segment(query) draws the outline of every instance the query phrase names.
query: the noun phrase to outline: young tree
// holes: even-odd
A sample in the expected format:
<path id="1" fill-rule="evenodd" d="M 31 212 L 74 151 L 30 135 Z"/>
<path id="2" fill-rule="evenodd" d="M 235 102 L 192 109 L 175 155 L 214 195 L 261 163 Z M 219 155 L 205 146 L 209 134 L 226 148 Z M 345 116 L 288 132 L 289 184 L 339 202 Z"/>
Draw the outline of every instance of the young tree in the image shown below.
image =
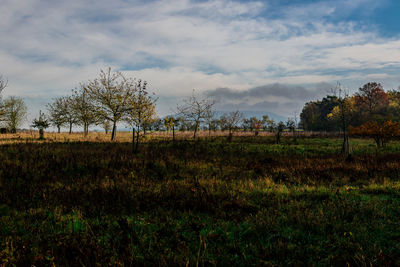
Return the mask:
<path id="1" fill-rule="evenodd" d="M 148 93 L 147 88 L 147 83 L 140 80 L 139 79 L 135 86 L 133 94 L 132 94 L 129 102 L 126 107 L 127 107 L 126 115 L 124 116 L 124 120 L 132 126 L 133 137 L 132 142 L 134 147 L 135 131 L 136 128 L 136 147 L 133 148 L 137 152 L 140 140 L 140 131 L 147 125 L 151 123 L 155 116 L 155 103 L 157 99 Z"/>
<path id="2" fill-rule="evenodd" d="M 49 122 L 45 115 L 40 111 L 39 113 L 39 117 L 38 119 L 34 119 L 32 124 L 31 126 L 39 129 L 39 135 L 40 135 L 39 139 L 42 140 L 44 139 L 44 129 L 47 129 L 49 126 Z"/>
<path id="3" fill-rule="evenodd" d="M 251 120 L 246 118 L 244 118 L 243 117 L 241 126 L 243 130 L 244 132 L 245 130 L 245 132 L 249 130 L 252 131 L 253 131 L 251 123 Z"/>
<path id="4" fill-rule="evenodd" d="M 207 98 L 202 99 L 196 96 L 195 97 L 194 89 L 192 94 L 193 95 L 183 100 L 183 104 L 177 106 L 178 113 L 182 115 L 185 119 L 194 122 L 194 131 L 193 138 L 196 138 L 196 134 L 199 128 L 200 124 L 207 116 L 207 115 L 213 107 L 215 103 L 215 101 L 211 99 Z"/>
<path id="5" fill-rule="evenodd" d="M 275 124 L 274 120 L 269 118 L 269 116 L 268 115 L 264 115 L 263 118 L 263 125 L 264 130 L 268 130 L 269 132 L 273 132 Z"/>
<path id="6" fill-rule="evenodd" d="M 220 118 L 220 122 L 222 122 L 222 126 L 223 128 L 228 130 L 229 131 L 228 140 L 230 142 L 232 140 L 233 132 L 238 129 L 238 126 L 243 117 L 243 114 L 239 111 L 236 111 L 232 112 L 223 114 Z"/>
<path id="7" fill-rule="evenodd" d="M 281 139 L 281 135 L 285 128 L 285 124 L 281 121 L 279 123 L 274 125 L 274 131 L 276 140 L 276 144 L 280 144 Z"/>
<path id="8" fill-rule="evenodd" d="M 84 130 L 84 135 L 87 136 L 89 131 L 89 126 L 97 123 L 102 120 L 107 120 L 107 118 L 98 116 L 98 111 L 91 101 L 89 95 L 85 89 L 85 85 L 81 84 L 80 89 L 73 90 L 73 94 L 69 101 L 71 103 L 72 111 L 71 115 L 76 119 L 76 123 L 78 123 L 83 126 Z"/>
<path id="9" fill-rule="evenodd" d="M 109 130 L 110 132 L 111 126 L 112 126 L 110 121 L 106 120 L 104 120 L 104 121 L 100 123 L 101 127 L 104 129 L 106 134 L 108 134 Z"/>
<path id="10" fill-rule="evenodd" d="M 163 122 L 162 121 L 159 117 L 158 117 L 154 119 L 152 125 L 153 130 L 158 131 L 160 131 L 162 127 Z"/>
<path id="11" fill-rule="evenodd" d="M 66 107 L 65 98 L 63 97 L 59 97 L 54 99 L 53 103 L 47 104 L 47 108 L 49 113 L 49 120 L 52 125 L 57 127 L 58 133 L 60 133 L 60 128 L 67 122 L 66 119 Z"/>
<path id="12" fill-rule="evenodd" d="M 251 116 L 250 121 L 251 130 L 254 131 L 254 135 L 257 136 L 259 133 L 260 129 L 261 129 L 263 124 L 263 120 L 256 119 L 258 118 L 256 117 L 252 117 Z"/>
<path id="13" fill-rule="evenodd" d="M 355 111 L 355 103 L 354 98 L 349 97 L 349 96 L 341 87 L 339 83 L 337 87 L 339 93 L 338 100 L 338 105 L 334 107 L 331 113 L 327 115 L 328 118 L 338 123 L 343 135 L 342 152 L 347 160 L 351 154 L 350 144 L 349 146 L 348 128 L 354 117 Z"/>
<path id="14" fill-rule="evenodd" d="M 78 123 L 80 122 L 78 117 L 79 113 L 75 102 L 73 101 L 77 100 L 75 98 L 76 94 L 71 96 L 66 96 L 62 97 L 61 101 L 62 105 L 60 107 L 62 111 L 64 120 L 66 125 L 68 125 L 69 130 L 69 134 L 71 134 L 73 125 Z"/>
<path id="15" fill-rule="evenodd" d="M 216 111 L 211 108 L 207 110 L 205 114 L 205 122 L 207 125 L 208 130 L 209 134 L 210 137 L 211 135 L 211 130 L 215 129 L 215 119 Z"/>
<path id="16" fill-rule="evenodd" d="M 27 111 L 27 107 L 24 102 L 22 98 L 17 97 L 13 96 L 9 96 L 4 102 L 4 118 L 7 125 L 7 127 L 11 133 L 16 133 L 17 128 L 23 123 L 26 118 Z"/>
<path id="17" fill-rule="evenodd" d="M 164 119 L 163 124 L 164 122 L 164 126 L 167 130 L 168 133 L 173 127 L 175 123 L 174 121 L 176 120 L 171 116 L 166 116 Z"/>
<path id="18" fill-rule="evenodd" d="M 294 118 L 288 118 L 287 123 L 286 121 L 286 126 L 291 133 L 292 131 L 293 138 L 295 143 L 297 140 L 296 132 L 297 124 L 298 123 L 296 123 Z"/>
<path id="19" fill-rule="evenodd" d="M 118 72 L 112 73 L 110 68 L 106 71 L 101 70 L 100 77 L 88 83 L 88 84 L 82 87 L 87 96 L 94 105 L 96 113 L 99 118 L 108 120 L 113 124 L 112 131 L 111 140 L 115 140 L 117 126 L 117 122 L 121 120 L 128 110 L 131 109 L 130 104 L 135 89 L 136 83 L 135 79 L 126 78 L 122 73 Z"/>

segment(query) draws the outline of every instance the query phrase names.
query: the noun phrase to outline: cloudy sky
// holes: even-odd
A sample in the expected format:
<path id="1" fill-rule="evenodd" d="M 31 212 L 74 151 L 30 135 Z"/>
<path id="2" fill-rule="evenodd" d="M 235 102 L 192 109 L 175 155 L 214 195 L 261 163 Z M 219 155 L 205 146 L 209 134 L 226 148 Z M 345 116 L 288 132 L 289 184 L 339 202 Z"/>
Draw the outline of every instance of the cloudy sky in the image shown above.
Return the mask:
<path id="1" fill-rule="evenodd" d="M 218 98 L 220 110 L 237 109 L 269 111 L 288 116 L 300 111 L 305 101 L 322 97 L 338 82 L 353 91 L 368 81 L 377 81 L 383 83 L 385 89 L 397 88 L 400 84 L 400 0 L 282 0 L 248 1 L 210 0 L 163 0 L 159 1 L 131 0 L 0 0 L 0 74 L 8 78 L 9 86 L 2 94 L 24 96 L 33 113 L 54 97 L 67 94 L 81 82 L 96 78 L 101 68 L 111 67 L 124 72 L 129 76 L 147 80 L 152 91 L 159 96 L 157 109 L 161 116 L 170 113 L 182 97 L 189 95 L 194 88 L 197 92 Z"/>

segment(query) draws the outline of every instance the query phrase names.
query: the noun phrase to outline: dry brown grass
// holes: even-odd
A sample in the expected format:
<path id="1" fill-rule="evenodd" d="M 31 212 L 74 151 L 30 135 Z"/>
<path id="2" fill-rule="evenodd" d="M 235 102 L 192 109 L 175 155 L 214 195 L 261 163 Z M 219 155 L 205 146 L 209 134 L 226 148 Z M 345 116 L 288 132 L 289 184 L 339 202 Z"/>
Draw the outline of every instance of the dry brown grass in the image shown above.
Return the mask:
<path id="1" fill-rule="evenodd" d="M 45 140 L 39 140 L 39 135 L 38 131 L 33 130 L 31 131 L 26 131 L 13 134 L 0 134 L 0 144 L 8 144 L 26 142 L 31 143 L 42 142 L 111 142 L 111 133 L 106 134 L 103 132 L 89 132 L 88 136 L 85 137 L 82 132 L 77 132 L 70 134 L 66 132 L 59 133 L 53 132 L 45 132 Z M 145 137 L 141 132 L 142 141 L 154 139 L 163 140 L 172 140 L 172 132 L 148 132 Z M 197 137 L 202 138 L 215 137 L 228 136 L 229 132 L 227 131 L 214 131 L 202 130 L 197 132 Z M 310 132 L 298 132 L 297 137 L 338 137 L 338 133 Z M 117 131 L 115 142 L 132 142 L 132 133 L 127 131 Z M 189 139 L 193 138 L 193 131 L 176 131 L 174 136 L 178 139 Z M 254 132 L 246 131 L 238 131 L 233 133 L 233 136 L 240 137 L 248 137 L 255 136 Z M 273 133 L 266 131 L 260 131 L 258 135 L 260 137 L 270 137 L 275 135 Z M 283 136 L 291 137 L 293 133 L 285 132 L 284 131 Z"/>

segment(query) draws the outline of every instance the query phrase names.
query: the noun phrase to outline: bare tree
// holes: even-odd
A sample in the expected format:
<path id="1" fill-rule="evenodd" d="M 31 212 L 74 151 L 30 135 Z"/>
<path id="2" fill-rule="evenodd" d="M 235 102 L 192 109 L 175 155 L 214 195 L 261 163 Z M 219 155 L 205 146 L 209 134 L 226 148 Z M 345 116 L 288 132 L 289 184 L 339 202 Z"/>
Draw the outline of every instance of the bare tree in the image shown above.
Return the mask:
<path id="1" fill-rule="evenodd" d="M 126 115 L 124 116 L 124 120 L 129 123 L 132 127 L 133 138 L 132 141 L 133 150 L 136 151 L 138 150 L 140 139 L 140 131 L 153 120 L 156 114 L 155 111 L 155 103 L 157 99 L 148 93 L 147 88 L 147 83 L 140 80 L 139 79 L 135 86 L 133 93 L 127 106 Z M 135 144 L 135 128 L 136 130 L 136 147 Z"/>
<path id="2" fill-rule="evenodd" d="M 6 88 L 8 84 L 8 80 L 6 79 L 1 75 L 0 76 L 0 93 Z"/>
<path id="3" fill-rule="evenodd" d="M 80 113 L 78 112 L 79 108 L 79 103 L 75 103 L 74 101 L 78 99 L 74 98 L 77 96 L 75 95 L 71 95 L 73 96 L 67 96 L 63 98 L 63 108 L 65 123 L 68 125 L 69 129 L 69 134 L 71 134 L 73 125 L 79 123 L 79 115 Z"/>
<path id="4" fill-rule="evenodd" d="M 196 138 L 196 134 L 200 126 L 201 122 L 203 122 L 207 115 L 213 107 L 215 103 L 215 101 L 211 99 L 207 98 L 200 98 L 196 96 L 193 89 L 193 92 L 191 96 L 183 100 L 184 103 L 182 105 L 178 105 L 177 108 L 178 113 L 183 116 L 187 120 L 194 122 L 194 131 L 193 138 Z"/>
<path id="5" fill-rule="evenodd" d="M 113 123 L 111 140 L 115 139 L 117 126 L 117 122 L 121 120 L 130 107 L 128 107 L 135 89 L 136 81 L 132 79 L 125 78 L 122 73 L 118 72 L 112 73 L 110 68 L 106 71 L 101 70 L 100 77 L 90 82 L 86 85 L 83 88 L 88 97 L 93 103 L 97 114 L 99 118 L 108 120 Z"/>
<path id="6" fill-rule="evenodd" d="M 27 107 L 24 102 L 22 98 L 17 97 L 13 96 L 9 96 L 4 102 L 4 119 L 6 123 L 7 127 L 11 133 L 16 133 L 17 128 L 20 127 L 26 118 L 27 111 Z"/>
<path id="7" fill-rule="evenodd" d="M 243 117 L 243 114 L 239 111 L 234 111 L 232 112 L 223 114 L 220 119 L 221 120 L 226 124 L 223 127 L 228 130 L 230 134 L 237 129 L 239 124 Z"/>
<path id="8" fill-rule="evenodd" d="M 216 127 L 216 122 L 215 118 L 216 114 L 216 111 L 211 108 L 207 110 L 205 116 L 205 122 L 207 125 L 209 133 L 209 136 L 211 136 L 211 130 L 215 129 Z"/>
<path id="9" fill-rule="evenodd" d="M 1 118 L 4 114 L 4 106 L 2 102 L 1 94 L 3 90 L 7 87 L 8 83 L 8 80 L 6 79 L 1 75 L 0 76 L 0 116 Z"/>
<path id="10" fill-rule="evenodd" d="M 226 113 L 221 116 L 219 122 L 220 120 L 221 128 L 224 129 L 225 129 L 229 131 L 228 140 L 230 142 L 232 140 L 233 132 L 239 128 L 239 123 L 242 121 L 243 115 L 240 111 L 233 111 L 235 112 Z"/>
<path id="11" fill-rule="evenodd" d="M 346 159 L 351 159 L 351 148 L 349 142 L 348 130 L 349 126 L 354 118 L 355 110 L 355 104 L 353 99 L 349 95 L 341 86 L 339 82 L 334 90 L 335 94 L 338 93 L 338 105 L 333 108 L 332 113 L 328 114 L 328 118 L 336 121 L 339 125 L 342 131 L 343 138 L 342 149 L 342 153 Z"/>
<path id="12" fill-rule="evenodd" d="M 72 108 L 72 112 L 71 116 L 73 116 L 79 124 L 83 126 L 84 130 L 84 135 L 87 136 L 89 131 L 89 126 L 98 122 L 99 118 L 97 113 L 96 108 L 92 103 L 86 90 L 85 89 L 85 85 L 81 84 L 81 88 L 73 90 L 73 94 L 69 101 Z"/>

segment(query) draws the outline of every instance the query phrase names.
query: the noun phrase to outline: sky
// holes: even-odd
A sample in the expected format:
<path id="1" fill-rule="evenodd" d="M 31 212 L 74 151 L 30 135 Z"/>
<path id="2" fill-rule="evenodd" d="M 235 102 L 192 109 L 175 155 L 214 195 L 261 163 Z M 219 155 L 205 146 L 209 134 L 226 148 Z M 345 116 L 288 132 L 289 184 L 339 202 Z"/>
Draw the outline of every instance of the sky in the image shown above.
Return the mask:
<path id="1" fill-rule="evenodd" d="M 55 97 L 69 94 L 79 83 L 95 79 L 101 70 L 109 67 L 130 77 L 147 80 L 150 90 L 158 96 L 157 110 L 160 116 L 172 113 L 181 99 L 190 95 L 195 88 L 195 94 L 214 97 L 218 100 L 217 110 L 252 110 L 272 112 L 288 117 L 300 112 L 305 102 L 324 97 L 338 82 L 352 93 L 366 83 L 372 81 L 380 82 L 387 90 L 399 88 L 400 82 L 400 0 L 278 0 L 254 1 L 204 0 L 68 0 L 0 0 L 0 74 L 8 78 L 9 86 L 3 91 L 3 96 L 15 95 L 23 97 L 28 105 L 30 113 L 35 114 Z"/>

